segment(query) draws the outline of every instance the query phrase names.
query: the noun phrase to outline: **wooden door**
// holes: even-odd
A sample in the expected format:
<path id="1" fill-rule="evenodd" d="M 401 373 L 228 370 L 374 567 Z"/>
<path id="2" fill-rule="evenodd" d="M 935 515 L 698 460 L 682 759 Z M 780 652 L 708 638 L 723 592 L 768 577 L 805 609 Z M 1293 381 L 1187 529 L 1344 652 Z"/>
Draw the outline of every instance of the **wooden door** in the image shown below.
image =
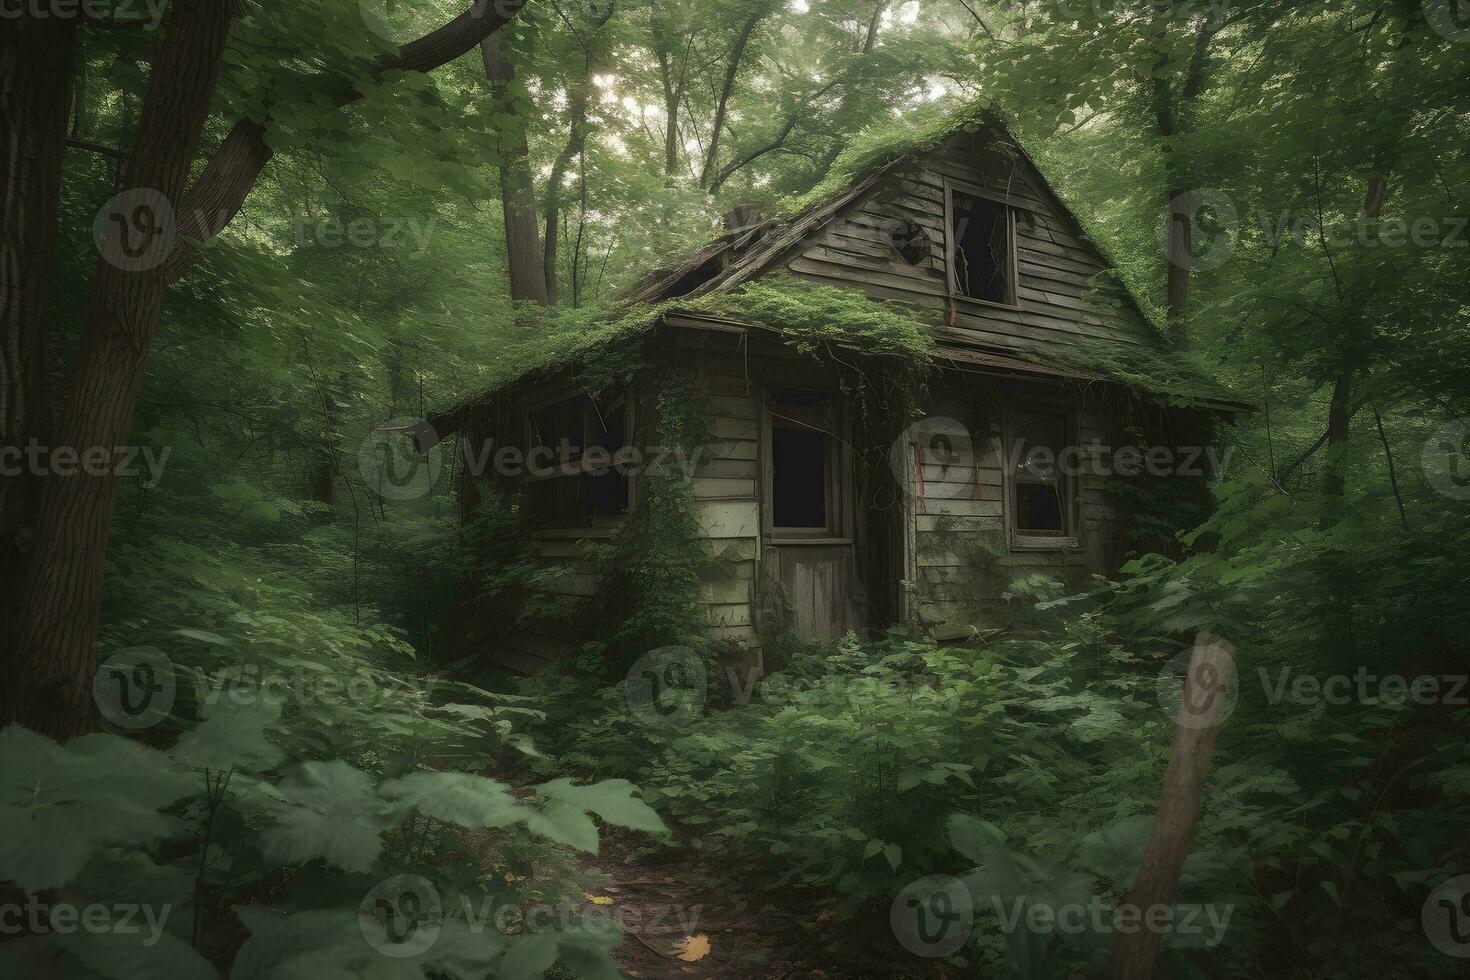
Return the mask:
<path id="1" fill-rule="evenodd" d="M 763 524 L 792 612 L 794 633 L 803 640 L 833 641 L 854 627 L 857 588 L 851 532 L 849 456 L 845 412 L 836 392 L 780 390 L 766 392 L 762 437 L 764 465 Z"/>

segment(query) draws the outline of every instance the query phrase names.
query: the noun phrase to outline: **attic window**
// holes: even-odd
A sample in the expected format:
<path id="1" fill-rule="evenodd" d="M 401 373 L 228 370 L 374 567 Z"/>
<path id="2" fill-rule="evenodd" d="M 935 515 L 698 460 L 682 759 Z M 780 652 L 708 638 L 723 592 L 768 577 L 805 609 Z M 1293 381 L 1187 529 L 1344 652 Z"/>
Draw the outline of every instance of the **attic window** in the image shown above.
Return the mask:
<path id="1" fill-rule="evenodd" d="M 1014 224 L 1011 209 L 1003 203 L 951 189 L 948 196 L 951 288 L 955 296 L 1005 305 L 1015 305 L 1015 287 Z"/>

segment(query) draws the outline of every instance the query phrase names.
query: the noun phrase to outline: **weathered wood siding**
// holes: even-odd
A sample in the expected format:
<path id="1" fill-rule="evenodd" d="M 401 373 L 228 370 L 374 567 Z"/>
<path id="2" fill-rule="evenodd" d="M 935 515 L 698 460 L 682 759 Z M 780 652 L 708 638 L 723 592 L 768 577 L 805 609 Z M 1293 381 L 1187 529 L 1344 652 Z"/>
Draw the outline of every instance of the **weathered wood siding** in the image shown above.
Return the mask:
<path id="1" fill-rule="evenodd" d="M 677 338 L 680 362 L 696 371 L 696 399 L 704 412 L 710 440 L 701 454 L 695 472 L 694 490 L 703 541 L 714 560 L 700 590 L 712 637 L 749 646 L 757 645 L 755 597 L 756 576 L 761 547 L 759 444 L 760 406 L 758 390 L 746 375 L 746 361 L 731 354 L 736 342 L 730 335 L 703 336 L 681 331 Z"/>
<path id="2" fill-rule="evenodd" d="M 941 344 L 976 345 L 1044 356 L 1090 338 L 1152 346 L 1151 328 L 1122 290 L 1099 275 L 1108 265 L 1028 161 L 988 149 L 984 136 L 963 135 L 860 198 L 818 229 L 785 262 L 790 272 L 828 285 L 857 286 L 874 298 L 899 301 L 940 312 L 944 323 L 952 321 L 946 254 L 945 180 L 959 181 L 1004 198 L 1016 211 L 1017 303 L 1014 308 L 962 298 L 954 300 L 953 325 L 937 331 Z M 890 231 L 898 220 L 911 221 L 924 229 L 928 240 L 929 258 L 913 265 L 899 258 L 889 243 Z M 1101 304 L 1088 299 L 1094 291 Z"/>
<path id="3" fill-rule="evenodd" d="M 1119 550 L 1121 515 L 1117 502 L 1107 491 L 1103 455 L 1109 452 L 1113 426 L 1112 409 L 1099 389 L 1065 390 L 1058 383 L 1006 381 L 982 377 L 949 381 L 948 388 L 957 393 L 967 386 L 982 388 L 987 409 L 979 416 L 940 402 L 933 413 L 952 416 L 971 432 L 970 444 L 955 446 L 955 459 L 944 464 L 921 452 L 905 485 L 910 525 L 906 589 L 910 618 L 927 627 L 1007 625 L 1014 613 L 1001 597 L 1013 579 L 1029 572 L 1045 572 L 1081 588 L 1090 572 L 1109 572 Z M 1006 511 L 1004 415 L 1010 406 L 1018 404 L 1065 406 L 1072 416 L 1075 445 L 1086 450 L 1080 470 L 1070 484 L 1075 546 L 1040 549 L 1013 549 Z"/>

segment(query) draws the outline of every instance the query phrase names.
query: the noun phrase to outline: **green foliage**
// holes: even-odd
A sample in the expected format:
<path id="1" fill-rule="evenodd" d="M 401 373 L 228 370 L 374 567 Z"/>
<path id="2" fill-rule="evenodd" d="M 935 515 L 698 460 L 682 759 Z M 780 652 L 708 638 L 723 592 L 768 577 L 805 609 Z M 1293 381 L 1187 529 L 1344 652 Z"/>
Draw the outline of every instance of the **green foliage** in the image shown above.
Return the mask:
<path id="1" fill-rule="evenodd" d="M 616 527 L 607 544 L 592 549 L 607 586 L 607 621 L 598 638 L 588 643 L 579 664 L 593 673 L 618 670 L 650 650 L 688 641 L 702 630 L 704 612 L 700 604 L 699 579 L 709 560 L 700 533 L 692 476 L 676 466 L 646 473 L 637 508 Z M 645 377 L 655 421 L 650 445 L 682 453 L 685 459 L 695 460 L 708 440 L 704 420 L 694 404 L 690 377 L 675 367 Z"/>
<path id="2" fill-rule="evenodd" d="M 235 960 L 232 976 L 480 976 L 535 977 L 561 958 L 600 975 L 613 969 L 607 951 L 621 936 L 583 929 L 506 938 L 484 921 L 445 915 L 440 938 L 412 958 L 392 958 L 366 944 L 356 901 L 372 881 L 406 871 L 437 877 L 440 888 L 460 890 L 451 873 L 422 850 L 410 851 L 407 862 L 385 846 L 385 836 L 397 828 L 411 840 L 421 833 L 495 828 L 596 852 L 599 836 L 592 815 L 612 825 L 663 834 L 664 823 L 625 780 L 578 786 L 563 778 L 540 785 L 525 799 L 514 798 L 497 780 L 468 773 L 425 770 L 381 781 L 341 760 L 303 763 L 273 779 L 274 747 L 266 734 L 272 713 L 249 707 L 222 709 L 163 753 L 114 735 L 95 734 L 61 745 L 14 725 L 0 732 L 7 763 L 0 789 L 0 877 L 31 893 L 69 886 L 72 894 L 116 904 L 138 898 L 168 913 L 195 908 L 206 888 L 229 888 L 231 875 L 251 856 L 265 869 L 285 866 L 319 870 L 311 908 L 288 915 L 258 907 L 240 910 L 252 934 Z M 146 937 L 119 930 L 72 935 L 60 931 L 7 944 L 0 958 L 44 950 L 59 953 L 68 962 L 123 980 L 160 975 L 213 976 L 189 932 Z M 229 873 L 210 872 L 211 858 L 230 857 Z M 125 872 L 113 847 L 126 845 Z"/>

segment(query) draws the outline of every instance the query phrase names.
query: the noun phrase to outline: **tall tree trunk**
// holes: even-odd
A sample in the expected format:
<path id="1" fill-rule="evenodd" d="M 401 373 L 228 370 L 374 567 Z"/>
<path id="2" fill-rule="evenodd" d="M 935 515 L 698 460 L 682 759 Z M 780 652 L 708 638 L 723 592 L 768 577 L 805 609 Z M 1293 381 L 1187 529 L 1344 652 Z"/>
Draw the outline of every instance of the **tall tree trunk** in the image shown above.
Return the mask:
<path id="1" fill-rule="evenodd" d="M 515 71 L 506 54 L 502 37 L 496 32 L 480 42 L 486 74 L 492 85 L 492 92 L 502 113 L 517 120 L 513 132 L 502 142 L 500 183 L 512 299 L 546 305 L 548 298 L 533 182 L 527 159 L 528 152 L 524 117 L 516 111 L 509 84 L 515 80 Z"/>
<path id="2" fill-rule="evenodd" d="M 658 6 L 657 0 L 652 0 L 650 7 L 652 42 L 659 67 L 665 108 L 664 159 L 664 175 L 670 182 L 678 169 L 681 148 L 678 124 L 679 107 L 683 101 L 686 89 L 690 50 L 693 40 L 692 34 L 688 36 L 676 73 L 675 62 L 676 41 L 667 29 L 668 14 Z"/>
<path id="3" fill-rule="evenodd" d="M 561 208 L 563 201 L 563 184 L 572 160 L 581 154 L 586 144 L 587 128 L 586 108 L 588 101 L 588 82 L 585 77 L 575 88 L 570 98 L 568 139 L 554 162 L 547 184 L 545 197 L 544 273 L 548 304 L 555 305 L 558 301 L 558 288 L 557 271 Z"/>
<path id="4" fill-rule="evenodd" d="M 232 0 L 195 0 L 172 7 L 167 32 L 154 62 L 141 115 L 137 141 L 128 161 L 123 202 L 115 199 L 109 215 L 109 233 L 95 279 L 79 359 L 56 444 L 83 454 L 98 446 L 110 453 L 128 441 L 151 341 L 157 329 L 165 288 L 167 240 L 173 231 L 170 210 L 181 197 L 219 73 L 231 18 Z M 104 473 L 48 477 L 41 488 L 34 550 L 21 581 L 3 714 L 36 730 L 59 736 L 74 735 L 91 727 L 91 690 L 96 661 L 93 645 L 100 614 L 100 595 L 117 483 L 113 467 L 103 467 Z"/>
<path id="5" fill-rule="evenodd" d="M 1152 103 L 1159 134 L 1163 141 L 1163 159 L 1167 178 L 1168 210 L 1167 240 L 1165 245 L 1167 325 L 1175 340 L 1183 337 L 1187 312 L 1193 259 L 1191 254 L 1194 194 L 1190 186 L 1189 172 L 1180 155 L 1176 137 L 1192 132 L 1193 104 L 1203 86 L 1208 60 L 1208 44 L 1219 28 L 1206 21 L 1196 31 L 1192 53 L 1183 81 L 1176 92 L 1174 79 L 1166 73 L 1169 62 L 1167 54 L 1160 53 L 1154 67 Z M 1173 16 L 1168 4 L 1160 6 L 1162 22 L 1157 29 L 1167 30 L 1166 24 Z"/>
<path id="6" fill-rule="evenodd" d="M 717 159 L 720 139 L 727 111 L 728 104 L 745 50 L 755 29 L 767 12 L 757 8 L 742 25 L 728 60 L 723 84 L 717 103 L 706 154 L 699 178 L 699 187 L 708 189 Z"/>
<path id="7" fill-rule="evenodd" d="M 0 638 L 14 635 L 13 601 L 34 528 L 39 479 L 15 452 L 23 453 L 32 439 L 42 447 L 49 445 L 52 410 L 48 394 L 49 316 L 56 243 L 57 216 L 68 114 L 76 19 L 27 15 L 7 21 L 0 35 L 0 157 L 6 169 L 0 202 L 0 370 L 0 459 L 8 468 L 0 480 Z"/>
<path id="8" fill-rule="evenodd" d="M 1222 639 L 1202 631 L 1197 637 L 1187 670 L 1174 730 L 1174 740 L 1160 802 L 1139 870 L 1123 901 L 1135 917 L 1148 916 L 1151 909 L 1171 906 L 1184 863 L 1190 852 L 1200 812 L 1204 786 L 1221 717 L 1234 675 L 1234 647 Z M 1119 932 L 1113 943 L 1112 980 L 1152 980 L 1164 936 L 1156 929 L 1146 928 Z"/>

